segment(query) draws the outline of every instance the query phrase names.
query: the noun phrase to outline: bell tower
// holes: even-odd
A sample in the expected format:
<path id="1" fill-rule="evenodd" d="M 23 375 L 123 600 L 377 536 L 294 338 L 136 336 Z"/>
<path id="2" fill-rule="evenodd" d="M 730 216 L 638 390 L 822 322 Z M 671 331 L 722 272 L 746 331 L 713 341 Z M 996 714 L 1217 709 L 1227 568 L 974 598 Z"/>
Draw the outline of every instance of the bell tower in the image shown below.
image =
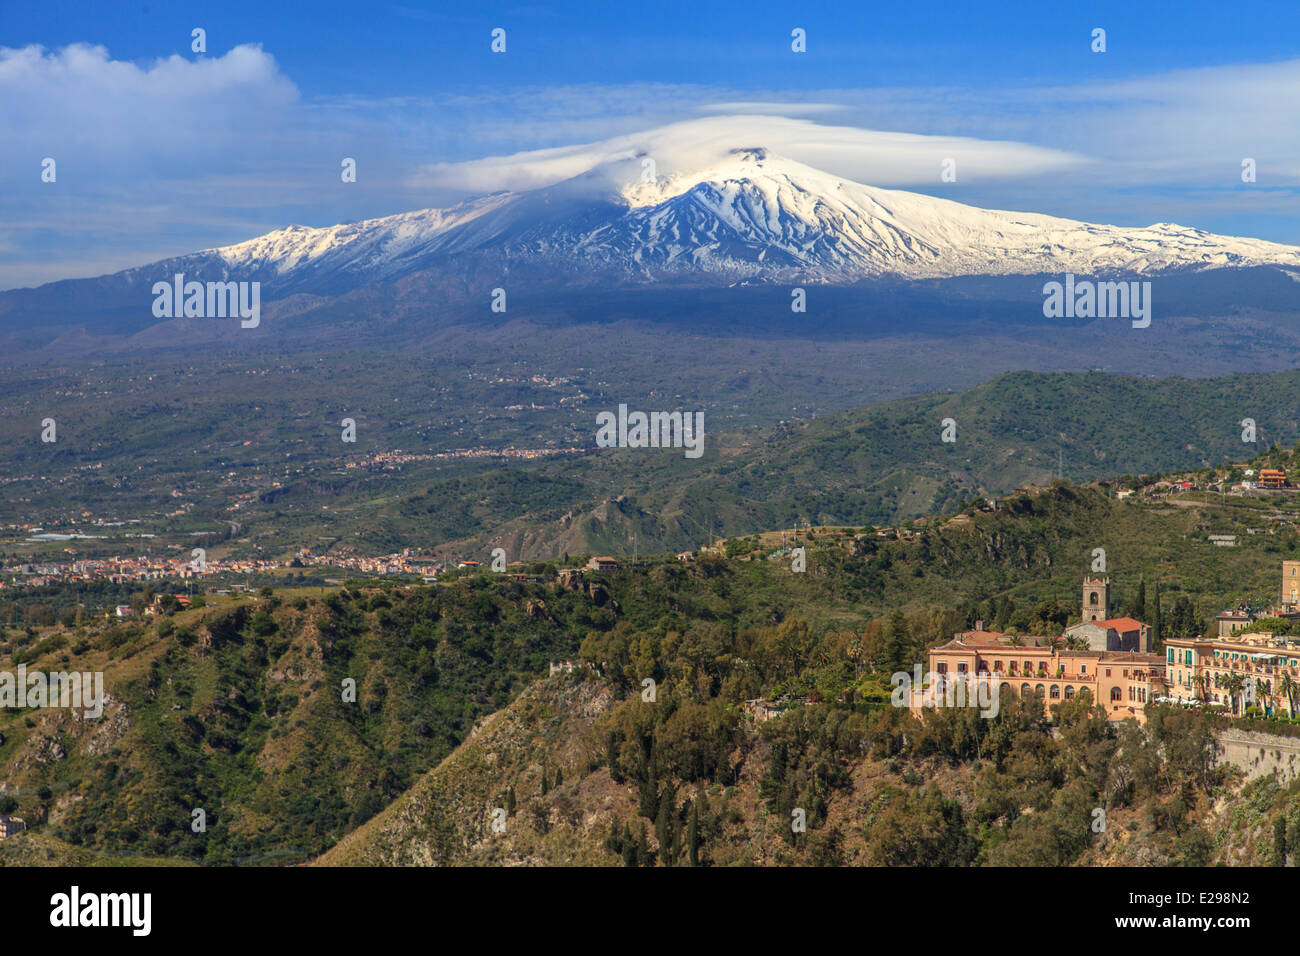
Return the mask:
<path id="1" fill-rule="evenodd" d="M 1110 618 L 1110 584 L 1108 578 L 1091 578 L 1085 577 L 1082 588 L 1081 621 L 1085 623 L 1093 621 L 1106 620 Z"/>
<path id="2" fill-rule="evenodd" d="M 1296 572 L 1300 571 L 1300 562 L 1294 561 L 1283 561 L 1282 566 L 1282 608 L 1288 610 L 1300 605 L 1300 575 Z"/>

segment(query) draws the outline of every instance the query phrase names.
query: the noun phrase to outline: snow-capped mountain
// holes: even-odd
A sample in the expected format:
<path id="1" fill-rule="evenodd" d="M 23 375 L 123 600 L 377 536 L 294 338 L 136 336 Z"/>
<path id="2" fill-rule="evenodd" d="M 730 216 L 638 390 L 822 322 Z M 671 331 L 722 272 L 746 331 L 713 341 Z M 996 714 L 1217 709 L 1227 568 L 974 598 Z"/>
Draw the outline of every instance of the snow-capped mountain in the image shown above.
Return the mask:
<path id="1" fill-rule="evenodd" d="M 1037 214 L 983 209 L 916 193 L 867 187 L 758 150 L 743 150 L 716 167 L 664 185 L 644 187 L 628 195 L 633 205 L 613 246 L 637 263 L 671 262 L 684 257 L 703 268 L 761 268 L 775 262 L 832 282 L 879 275 L 915 278 L 1072 272 L 1084 274 L 1110 272 L 1154 273 L 1169 270 L 1300 263 L 1300 248 L 1250 239 L 1223 237 L 1165 222 L 1137 229 L 1093 224 Z M 602 237 L 593 235 L 588 246 L 599 244 Z"/>
<path id="2" fill-rule="evenodd" d="M 429 210 L 319 229 L 292 226 L 249 241 L 197 254 L 217 260 L 230 273 L 269 273 L 298 285 L 309 277 L 385 279 L 460 254 L 490 250 L 513 261 L 608 270 L 635 281 L 693 273 L 721 278 L 784 279 L 799 277 L 830 282 L 849 282 L 868 277 L 935 278 L 975 275 L 1138 273 L 1267 265 L 1300 266 L 1300 248 L 1251 239 L 1220 236 L 1164 222 L 1139 229 L 1100 225 L 1036 214 L 983 209 L 915 193 L 864 186 L 758 149 L 740 149 L 721 162 L 688 174 L 639 182 L 637 162 L 613 165 L 546 189 L 488 196 L 445 210 Z"/>
<path id="3" fill-rule="evenodd" d="M 433 286 L 464 291 L 498 285 L 506 276 L 540 288 L 550 284 L 682 286 L 802 281 L 847 285 L 864 279 L 900 280 L 1072 273 L 1079 275 L 1187 273 L 1266 266 L 1300 270 L 1300 248 L 1251 239 L 1227 237 L 1166 223 L 1139 228 L 1099 225 L 1036 214 L 983 209 L 925 195 L 858 184 L 756 148 L 743 148 L 695 171 L 641 181 L 642 157 L 628 157 L 543 189 L 479 197 L 448 209 L 431 209 L 322 228 L 290 226 L 244 242 L 165 260 L 95 279 L 74 280 L 0 293 L 0 320 L 13 328 L 94 326 L 131 332 L 152 325 L 150 288 L 180 272 L 190 280 L 259 280 L 263 303 L 303 293 L 328 298 L 420 274 L 432 280 L 400 291 L 407 304 Z M 368 306 L 383 308 L 384 295 Z"/>

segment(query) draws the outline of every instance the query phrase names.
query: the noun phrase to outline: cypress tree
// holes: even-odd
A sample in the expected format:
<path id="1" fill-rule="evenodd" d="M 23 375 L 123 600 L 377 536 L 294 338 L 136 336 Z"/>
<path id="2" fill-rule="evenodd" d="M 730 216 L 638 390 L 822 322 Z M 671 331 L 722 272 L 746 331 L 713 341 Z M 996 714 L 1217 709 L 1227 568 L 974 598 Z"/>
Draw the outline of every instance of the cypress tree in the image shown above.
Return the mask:
<path id="1" fill-rule="evenodd" d="M 655 823 L 656 837 L 660 846 L 660 857 L 666 866 L 672 866 L 677 858 L 677 818 L 675 790 L 669 785 L 660 796 L 658 812 Z"/>
<path id="2" fill-rule="evenodd" d="M 1151 633 L 1151 651 L 1156 652 L 1162 649 L 1162 627 L 1159 583 L 1155 583 L 1154 588 Z"/>
<path id="3" fill-rule="evenodd" d="M 667 865 L 671 863 L 671 856 L 669 848 L 669 813 L 671 802 L 666 792 L 659 800 L 658 813 L 655 820 L 655 835 L 660 847 L 661 855 Z"/>
<path id="4" fill-rule="evenodd" d="M 605 846 L 608 851 L 615 854 L 621 855 L 622 843 L 620 837 L 620 832 L 616 821 L 611 821 L 609 827 L 605 842 Z"/>
<path id="5" fill-rule="evenodd" d="M 606 758 L 611 778 L 616 783 L 623 784 L 624 778 L 618 767 L 618 755 L 617 738 L 615 734 L 611 732 L 607 737 L 606 750 Z"/>
<path id="6" fill-rule="evenodd" d="M 911 662 L 910 637 L 905 619 L 901 611 L 896 610 L 891 616 L 886 626 L 883 650 L 883 663 L 887 671 L 894 673 L 907 670 Z"/>
<path id="7" fill-rule="evenodd" d="M 1008 596 L 1004 596 L 998 611 L 994 625 L 994 629 L 998 631 L 1005 631 L 1010 625 L 1011 619 L 1015 610 L 1015 605 L 1013 600 Z"/>
<path id="8" fill-rule="evenodd" d="M 625 865 L 630 866 L 634 866 L 639 865 L 638 855 L 639 855 L 637 842 L 633 838 L 628 824 L 624 822 L 621 852 Z"/>
<path id="9" fill-rule="evenodd" d="M 639 794 L 639 815 L 648 819 L 655 819 L 658 805 L 657 783 L 654 776 L 651 772 L 641 783 Z"/>
<path id="10" fill-rule="evenodd" d="M 694 867 L 699 865 L 698 807 L 693 801 L 689 820 L 687 834 L 688 858 L 690 866 Z"/>
<path id="11" fill-rule="evenodd" d="M 636 862 L 638 866 L 653 866 L 654 862 L 654 855 L 649 851 L 647 843 L 647 829 L 645 820 L 642 820 L 638 837 L 636 844 Z"/>

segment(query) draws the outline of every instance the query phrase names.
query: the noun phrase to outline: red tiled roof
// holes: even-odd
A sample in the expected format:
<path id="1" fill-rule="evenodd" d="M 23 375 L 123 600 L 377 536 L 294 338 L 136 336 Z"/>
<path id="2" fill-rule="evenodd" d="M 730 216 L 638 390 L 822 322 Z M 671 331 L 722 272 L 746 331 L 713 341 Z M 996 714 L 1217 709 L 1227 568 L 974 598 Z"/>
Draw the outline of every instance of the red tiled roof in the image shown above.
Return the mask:
<path id="1" fill-rule="evenodd" d="M 1141 622 L 1129 617 L 1117 618 L 1095 622 L 1104 627 L 1113 628 L 1121 633 L 1131 631 L 1137 631 L 1146 626 Z"/>

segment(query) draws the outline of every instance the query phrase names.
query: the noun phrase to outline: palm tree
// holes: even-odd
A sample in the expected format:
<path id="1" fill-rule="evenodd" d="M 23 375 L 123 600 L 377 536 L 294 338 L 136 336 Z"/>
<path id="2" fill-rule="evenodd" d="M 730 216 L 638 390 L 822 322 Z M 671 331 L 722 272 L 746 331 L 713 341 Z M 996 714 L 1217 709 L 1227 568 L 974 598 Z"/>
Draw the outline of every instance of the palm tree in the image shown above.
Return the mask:
<path id="1" fill-rule="evenodd" d="M 1300 691 L 1300 684 L 1293 680 L 1290 674 L 1287 670 L 1283 670 L 1279 683 L 1279 688 L 1282 694 L 1286 696 L 1288 704 L 1288 717 L 1294 717 L 1296 712 L 1296 704 L 1295 699 L 1297 691 Z"/>
<path id="2" fill-rule="evenodd" d="M 1193 683 L 1197 688 L 1202 700 L 1209 700 L 1209 689 L 1212 683 L 1211 676 L 1208 672 L 1204 672 L 1193 678 Z"/>
<path id="3" fill-rule="evenodd" d="M 1263 686 L 1263 696 L 1267 705 L 1266 710 L 1266 715 L 1271 715 L 1274 713 L 1277 697 L 1277 692 L 1274 687 L 1274 682 L 1270 680 L 1266 680 L 1262 682 Z"/>
<path id="4" fill-rule="evenodd" d="M 1238 704 L 1238 697 L 1245 683 L 1244 675 L 1234 672 L 1226 676 L 1225 685 L 1231 696 L 1231 703 L 1234 717 L 1237 715 Z"/>
<path id="5" fill-rule="evenodd" d="M 856 634 L 850 639 L 847 649 L 850 659 L 854 663 L 855 678 L 862 676 L 863 670 L 863 653 L 865 645 L 864 636 Z"/>
<path id="6" fill-rule="evenodd" d="M 1223 690 L 1227 688 L 1227 682 L 1225 674 L 1221 673 L 1215 673 L 1213 677 L 1213 686 L 1217 689 Z"/>

